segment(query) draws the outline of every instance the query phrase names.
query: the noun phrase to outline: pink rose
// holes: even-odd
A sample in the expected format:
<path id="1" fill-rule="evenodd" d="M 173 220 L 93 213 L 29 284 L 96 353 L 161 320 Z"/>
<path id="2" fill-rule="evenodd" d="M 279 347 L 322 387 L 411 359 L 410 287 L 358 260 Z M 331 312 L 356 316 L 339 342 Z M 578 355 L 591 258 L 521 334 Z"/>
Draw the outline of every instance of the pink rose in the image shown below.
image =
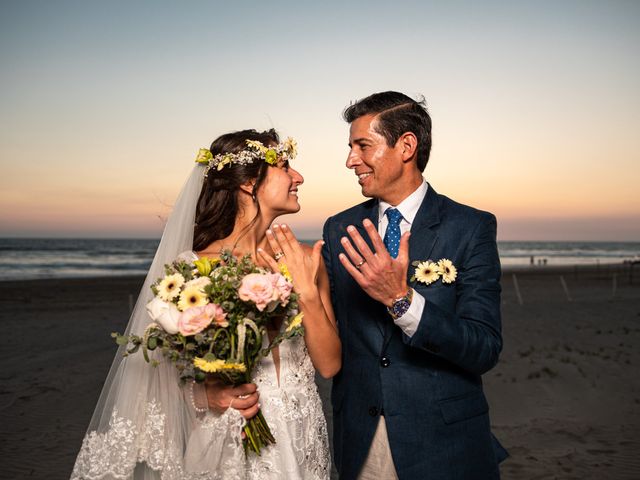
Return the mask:
<path id="1" fill-rule="evenodd" d="M 278 273 L 271 274 L 271 278 L 273 287 L 278 293 L 278 298 L 282 306 L 285 306 L 288 300 L 293 287 L 292 283 L 291 283 L 282 275 Z"/>
<path id="2" fill-rule="evenodd" d="M 245 276 L 242 280 L 241 285 L 238 291 L 239 298 L 244 301 L 250 301 L 255 303 L 258 310 L 262 311 L 273 301 L 279 299 L 279 292 L 274 287 L 270 274 L 261 274 L 253 273 Z"/>
<path id="3" fill-rule="evenodd" d="M 209 311 L 213 312 L 212 315 L 212 320 L 217 326 L 225 328 L 230 325 L 226 319 L 227 314 L 224 311 L 219 305 L 215 304 L 208 304 L 205 309 L 209 308 Z"/>
<path id="4" fill-rule="evenodd" d="M 226 315 L 220 306 L 213 304 L 208 304 L 203 306 L 189 308 L 182 312 L 178 321 L 178 328 L 181 334 L 185 336 L 195 335 L 203 330 L 214 321 L 220 326 L 227 326 Z"/>

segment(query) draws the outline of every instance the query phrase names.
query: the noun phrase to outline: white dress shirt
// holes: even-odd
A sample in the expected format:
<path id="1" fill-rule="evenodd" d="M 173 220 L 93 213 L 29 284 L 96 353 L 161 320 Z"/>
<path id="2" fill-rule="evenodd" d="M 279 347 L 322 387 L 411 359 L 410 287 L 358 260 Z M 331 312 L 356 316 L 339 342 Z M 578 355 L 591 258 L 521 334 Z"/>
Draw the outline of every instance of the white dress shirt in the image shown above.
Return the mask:
<path id="1" fill-rule="evenodd" d="M 380 200 L 378 214 L 378 232 L 383 239 L 388 225 L 388 219 L 384 212 L 389 208 L 395 208 L 401 212 L 403 218 L 400 223 L 400 229 L 402 234 L 410 230 L 416 215 L 426 195 L 428 188 L 427 182 L 423 179 L 422 184 L 411 194 L 395 207 L 386 202 Z M 404 315 L 394 320 L 396 324 L 401 328 L 406 335 L 410 337 L 416 332 L 425 306 L 425 301 L 424 297 L 414 290 L 411 305 Z"/>

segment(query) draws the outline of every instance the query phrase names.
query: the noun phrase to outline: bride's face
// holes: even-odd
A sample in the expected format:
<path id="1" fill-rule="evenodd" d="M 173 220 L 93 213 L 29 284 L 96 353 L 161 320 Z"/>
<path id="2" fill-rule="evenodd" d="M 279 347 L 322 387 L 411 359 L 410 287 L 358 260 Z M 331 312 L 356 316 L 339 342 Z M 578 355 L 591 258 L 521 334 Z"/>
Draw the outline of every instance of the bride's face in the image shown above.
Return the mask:
<path id="1" fill-rule="evenodd" d="M 290 166 L 288 162 L 281 162 L 276 165 L 268 168 L 266 176 L 259 188 L 257 194 L 261 209 L 266 213 L 270 213 L 276 216 L 289 213 L 294 213 L 300 211 L 300 205 L 298 199 L 298 186 L 302 184 L 304 180 L 301 174 Z"/>

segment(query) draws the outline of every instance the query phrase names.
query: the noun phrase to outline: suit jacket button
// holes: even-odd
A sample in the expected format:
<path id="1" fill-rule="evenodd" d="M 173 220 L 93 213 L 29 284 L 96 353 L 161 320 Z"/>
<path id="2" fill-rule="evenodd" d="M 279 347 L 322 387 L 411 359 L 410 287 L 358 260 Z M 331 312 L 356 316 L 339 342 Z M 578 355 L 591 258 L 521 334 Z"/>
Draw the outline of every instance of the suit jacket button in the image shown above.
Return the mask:
<path id="1" fill-rule="evenodd" d="M 369 409 L 369 415 L 373 417 L 374 417 L 378 415 L 378 408 L 374 406 L 371 406 Z"/>
<path id="2" fill-rule="evenodd" d="M 388 367 L 390 364 L 390 360 L 389 358 L 385 356 L 386 357 L 382 357 L 380 361 L 380 365 L 384 368 Z"/>

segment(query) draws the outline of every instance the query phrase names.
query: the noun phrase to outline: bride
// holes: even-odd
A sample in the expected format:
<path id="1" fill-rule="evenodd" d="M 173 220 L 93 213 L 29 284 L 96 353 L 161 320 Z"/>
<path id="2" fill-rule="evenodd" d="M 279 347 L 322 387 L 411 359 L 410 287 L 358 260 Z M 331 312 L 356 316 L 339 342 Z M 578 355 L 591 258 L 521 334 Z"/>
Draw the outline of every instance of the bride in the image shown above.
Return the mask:
<path id="1" fill-rule="evenodd" d="M 122 356 L 124 346 L 120 347 L 106 381 L 74 467 L 71 479 L 329 479 L 330 463 L 326 425 L 314 379 L 315 369 L 325 378 L 333 377 L 341 367 L 341 347 L 329 298 L 328 277 L 320 256 L 321 241 L 310 247 L 301 245 L 286 225 L 271 225 L 278 216 L 299 211 L 297 192 L 304 179 L 288 162 L 295 154 L 295 143 L 291 140 L 281 143 L 275 131 L 245 130 L 223 135 L 216 139 L 203 160 L 201 155 L 176 202 L 125 333 L 141 335 L 150 321 L 146 306 L 153 296 L 150 286 L 164 271 L 163 266 L 178 258 L 194 260 L 198 257 L 217 258 L 222 250 L 230 250 L 237 256 L 249 254 L 257 264 L 277 271 L 279 264 L 285 263 L 292 277 L 304 318 L 305 335 L 283 342 L 256 366 L 253 383 L 229 388 L 212 382 L 181 384 L 176 369 L 159 355 L 160 365 L 154 368 L 145 362 L 141 355 Z M 262 410 L 277 443 L 263 449 L 260 456 L 250 453 L 245 458 L 241 435 L 244 422 L 256 414 L 258 409 Z M 279 332 L 280 324 L 272 324 L 264 338 L 265 346 Z M 277 155 L 259 153 L 246 142 L 271 148 Z"/>

